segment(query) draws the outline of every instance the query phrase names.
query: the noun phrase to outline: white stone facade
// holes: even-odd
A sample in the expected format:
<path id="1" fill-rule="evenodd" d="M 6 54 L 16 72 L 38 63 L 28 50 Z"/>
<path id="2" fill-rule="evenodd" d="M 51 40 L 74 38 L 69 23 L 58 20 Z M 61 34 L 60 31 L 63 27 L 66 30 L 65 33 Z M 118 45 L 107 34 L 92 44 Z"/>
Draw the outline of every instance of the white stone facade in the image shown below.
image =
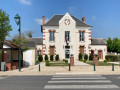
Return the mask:
<path id="1" fill-rule="evenodd" d="M 65 53 L 66 47 L 65 49 L 66 44 L 65 37 L 65 31 L 69 31 L 70 33 L 69 35 L 70 39 L 69 43 L 70 49 L 69 47 L 70 54 L 73 54 L 76 61 L 77 59 L 78 61 L 78 56 L 80 52 L 80 46 L 84 46 L 84 53 L 88 55 L 88 57 L 91 53 L 91 48 L 94 51 L 99 49 L 103 50 L 103 59 L 104 59 L 107 52 L 107 47 L 106 45 L 100 46 L 102 45 L 91 45 L 91 27 L 77 26 L 76 27 L 76 23 L 74 19 L 67 13 L 66 13 L 59 22 L 59 26 L 43 26 L 43 49 L 42 47 L 43 53 L 42 53 L 44 57 L 45 54 L 50 55 L 50 46 L 55 46 L 55 55 L 58 54 L 59 54 L 60 60 L 65 59 Z M 54 31 L 55 42 L 54 40 L 54 42 L 50 42 L 49 37 L 50 39 L 50 31 Z M 83 31 L 84 33 L 84 39 L 85 39 L 84 41 L 80 41 L 80 31 Z M 69 24 L 66 24 L 65 21 L 67 19 L 69 20 Z"/>

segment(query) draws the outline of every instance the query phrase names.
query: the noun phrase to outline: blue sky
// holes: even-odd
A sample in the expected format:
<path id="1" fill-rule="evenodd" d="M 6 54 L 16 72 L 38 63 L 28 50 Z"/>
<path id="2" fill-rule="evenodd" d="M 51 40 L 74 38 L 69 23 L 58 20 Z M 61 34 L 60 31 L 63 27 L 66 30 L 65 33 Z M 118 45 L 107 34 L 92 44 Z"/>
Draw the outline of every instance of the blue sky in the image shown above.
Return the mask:
<path id="1" fill-rule="evenodd" d="M 0 0 L 0 8 L 7 12 L 6 13 L 10 15 L 10 23 L 12 26 L 13 30 L 10 32 L 11 38 L 16 34 L 18 34 L 18 28 L 14 20 L 14 16 L 18 13 L 21 17 L 22 28 L 22 32 L 26 32 L 26 31 L 30 30 L 34 32 L 33 37 L 42 37 L 41 28 L 40 29 L 42 15 L 43 16 L 45 16 L 47 21 L 48 20 L 54 15 L 57 14 L 64 14 L 67 12 L 71 14 L 72 14 L 80 19 L 81 19 L 82 15 L 86 17 L 86 23 L 93 26 L 92 29 L 92 38 L 103 38 L 107 39 L 109 37 L 114 38 L 112 37 L 116 37 L 120 38 L 120 0 Z M 82 14 L 81 12 L 82 10 Z"/>

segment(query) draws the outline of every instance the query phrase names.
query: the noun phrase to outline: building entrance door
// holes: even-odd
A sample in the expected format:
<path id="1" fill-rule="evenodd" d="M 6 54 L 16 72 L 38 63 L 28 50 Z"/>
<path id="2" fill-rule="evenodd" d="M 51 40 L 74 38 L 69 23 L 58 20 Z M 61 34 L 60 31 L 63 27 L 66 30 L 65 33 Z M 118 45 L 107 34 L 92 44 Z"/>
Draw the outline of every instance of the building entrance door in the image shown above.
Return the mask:
<path id="1" fill-rule="evenodd" d="M 84 55 L 84 46 L 80 46 L 80 52 L 82 55 L 83 57 Z"/>
<path id="2" fill-rule="evenodd" d="M 102 59 L 102 51 L 98 51 L 98 55 L 99 59 Z"/>
<path id="3" fill-rule="evenodd" d="M 70 50 L 65 50 L 65 57 L 66 59 L 70 58 Z"/>
<path id="4" fill-rule="evenodd" d="M 55 46 L 50 46 L 50 55 L 54 55 L 55 53 Z"/>

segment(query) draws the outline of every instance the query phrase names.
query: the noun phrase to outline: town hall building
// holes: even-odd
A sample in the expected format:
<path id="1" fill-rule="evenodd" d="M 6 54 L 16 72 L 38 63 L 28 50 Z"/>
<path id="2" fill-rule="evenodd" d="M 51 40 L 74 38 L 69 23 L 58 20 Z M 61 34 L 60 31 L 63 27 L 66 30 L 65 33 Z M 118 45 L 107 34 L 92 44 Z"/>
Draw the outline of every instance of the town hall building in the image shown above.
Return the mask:
<path id="1" fill-rule="evenodd" d="M 107 44 L 105 39 L 99 38 L 91 38 L 91 28 L 92 26 L 85 23 L 85 17 L 83 16 L 82 20 L 81 20 L 74 16 L 72 16 L 68 13 L 64 14 L 66 15 L 54 15 L 49 21 L 45 23 L 45 16 L 43 16 L 43 25 L 41 25 L 41 31 L 43 34 L 43 38 L 42 53 L 40 53 L 44 56 L 45 54 L 50 55 L 55 55 L 59 54 L 60 60 L 65 59 L 69 59 L 71 55 L 73 55 L 75 60 L 78 60 L 78 56 L 80 52 L 83 56 L 86 54 L 89 56 L 91 54 L 96 54 L 98 55 L 100 60 L 104 60 L 107 53 Z"/>

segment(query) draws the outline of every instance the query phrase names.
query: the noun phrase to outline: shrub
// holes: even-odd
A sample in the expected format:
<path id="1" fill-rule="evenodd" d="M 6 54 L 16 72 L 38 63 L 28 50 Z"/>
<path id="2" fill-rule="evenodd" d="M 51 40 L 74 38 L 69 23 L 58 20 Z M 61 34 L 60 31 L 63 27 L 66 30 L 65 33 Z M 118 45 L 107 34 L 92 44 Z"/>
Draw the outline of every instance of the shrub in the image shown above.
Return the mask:
<path id="1" fill-rule="evenodd" d="M 50 60 L 53 61 L 53 55 L 50 55 Z"/>
<path id="2" fill-rule="evenodd" d="M 104 63 L 108 62 L 106 61 L 108 60 L 104 60 Z"/>
<path id="3" fill-rule="evenodd" d="M 37 60 L 36 59 L 36 63 L 39 63 L 41 61 Z"/>
<path id="4" fill-rule="evenodd" d="M 86 60 L 88 59 L 88 55 L 86 53 L 84 56 L 85 61 Z"/>
<path id="5" fill-rule="evenodd" d="M 45 54 L 45 61 L 48 60 L 48 56 L 49 55 Z"/>
<path id="6" fill-rule="evenodd" d="M 109 62 L 111 62 L 111 59 L 106 60 Z"/>
<path id="7" fill-rule="evenodd" d="M 80 61 L 85 61 L 82 59 L 80 59 Z"/>
<path id="8" fill-rule="evenodd" d="M 50 66 L 49 60 L 46 60 L 46 66 Z"/>
<path id="9" fill-rule="evenodd" d="M 42 55 L 40 55 L 39 54 L 38 59 L 41 63 L 43 60 L 43 59 Z"/>
<path id="10" fill-rule="evenodd" d="M 82 55 L 83 54 L 79 53 L 79 60 L 82 59 Z"/>
<path id="11" fill-rule="evenodd" d="M 83 60 L 83 61 L 85 64 L 87 60 Z"/>
<path id="12" fill-rule="evenodd" d="M 55 60 L 58 61 L 59 60 L 59 56 L 58 53 L 55 57 Z"/>
<path id="13" fill-rule="evenodd" d="M 110 60 L 109 59 L 114 62 L 115 61 L 119 61 L 120 58 L 119 55 L 106 55 L 105 58 L 106 60 Z"/>
<path id="14" fill-rule="evenodd" d="M 92 62 L 93 58 L 93 55 L 90 54 L 89 56 L 89 60 L 91 60 Z"/>
<path id="15" fill-rule="evenodd" d="M 64 59 L 62 60 L 66 63 L 68 63 L 68 60 Z"/>

